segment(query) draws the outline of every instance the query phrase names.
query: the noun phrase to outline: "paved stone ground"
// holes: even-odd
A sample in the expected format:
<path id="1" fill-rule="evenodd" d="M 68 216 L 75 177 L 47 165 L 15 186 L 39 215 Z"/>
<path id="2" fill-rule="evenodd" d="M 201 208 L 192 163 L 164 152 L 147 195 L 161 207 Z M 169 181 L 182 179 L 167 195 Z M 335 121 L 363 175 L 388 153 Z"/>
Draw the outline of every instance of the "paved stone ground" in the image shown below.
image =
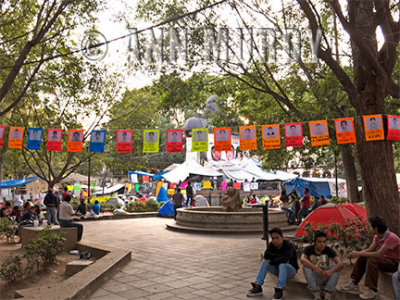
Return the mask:
<path id="1" fill-rule="evenodd" d="M 148 300 L 171 299 L 252 299 L 245 296 L 252 280 L 254 282 L 261 260 L 261 256 L 265 248 L 265 242 L 257 235 L 206 235 L 175 232 L 167 230 L 165 225 L 175 221 L 165 218 L 144 218 L 140 219 L 109 220 L 84 223 L 84 229 L 83 242 L 88 241 L 107 244 L 131 250 L 133 255 L 130 263 L 93 293 L 90 299 L 97 300 L 141 299 Z M 274 280 L 268 274 L 264 286 L 264 295 L 254 299 L 271 299 L 273 295 Z M 284 291 L 284 299 L 311 299 L 309 292 L 305 291 Z"/>

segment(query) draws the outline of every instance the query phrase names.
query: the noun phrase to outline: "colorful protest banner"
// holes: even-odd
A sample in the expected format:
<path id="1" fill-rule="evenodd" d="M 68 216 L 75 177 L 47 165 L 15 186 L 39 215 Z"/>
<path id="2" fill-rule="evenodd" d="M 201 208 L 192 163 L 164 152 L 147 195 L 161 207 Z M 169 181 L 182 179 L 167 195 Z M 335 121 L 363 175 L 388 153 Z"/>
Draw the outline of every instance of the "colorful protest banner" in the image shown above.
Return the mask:
<path id="1" fill-rule="evenodd" d="M 227 127 L 223 127 L 219 128 L 214 128 L 214 150 L 217 151 L 232 151 L 231 138 L 231 128 Z"/>
<path id="2" fill-rule="evenodd" d="M 9 148 L 16 149 L 22 149 L 23 135 L 24 131 L 24 127 L 10 127 L 9 136 Z"/>
<path id="3" fill-rule="evenodd" d="M 93 130 L 91 133 L 90 137 L 90 141 L 89 152 L 98 153 L 103 153 L 104 151 L 105 144 L 106 130 Z"/>
<path id="4" fill-rule="evenodd" d="M 192 129 L 192 152 L 207 152 L 208 150 L 208 129 L 205 129 L 201 128 L 199 129 Z"/>
<path id="5" fill-rule="evenodd" d="M 98 184 L 95 182 L 93 183 L 92 184 L 91 182 L 90 187 L 94 187 Z"/>
<path id="6" fill-rule="evenodd" d="M 73 188 L 73 190 L 81 190 L 81 188 L 82 190 L 81 185 L 74 185 Z"/>
<path id="7" fill-rule="evenodd" d="M 167 131 L 167 135 L 166 150 L 171 153 L 174 152 L 183 152 L 183 130 L 181 129 L 170 129 L 168 130 Z"/>
<path id="8" fill-rule="evenodd" d="M 328 128 L 327 121 L 325 120 L 320 120 L 318 121 L 310 121 L 309 124 L 311 143 L 312 146 L 319 146 L 328 145 L 330 144 Z"/>
<path id="9" fill-rule="evenodd" d="M 352 117 L 349 117 L 345 118 L 334 119 L 335 125 L 337 143 L 340 144 L 355 143 L 356 140 L 355 135 L 353 119 Z"/>
<path id="10" fill-rule="evenodd" d="M 302 125 L 301 121 L 296 123 L 286 123 L 284 124 L 285 136 L 285 147 L 302 147 L 303 145 L 303 132 Z"/>
<path id="11" fill-rule="evenodd" d="M 41 128 L 29 128 L 28 133 L 28 137 L 27 150 L 40 150 L 41 145 L 41 141 L 43 132 L 43 129 Z"/>
<path id="12" fill-rule="evenodd" d="M 83 130 L 71 129 L 70 128 L 68 135 L 67 152 L 82 152 L 83 136 Z"/>
<path id="13" fill-rule="evenodd" d="M 116 141 L 116 149 L 118 153 L 131 153 L 132 151 L 132 130 L 117 130 Z"/>
<path id="14" fill-rule="evenodd" d="M 391 140 L 400 141 L 400 116 L 388 115 L 387 118 L 387 128 L 388 126 L 387 140 Z"/>
<path id="15" fill-rule="evenodd" d="M 212 185 L 210 181 L 204 181 L 203 184 L 203 189 L 211 189 L 212 187 Z"/>
<path id="16" fill-rule="evenodd" d="M 4 133 L 5 129 L 5 126 L 0 126 L 0 147 L 2 148 L 4 147 L 3 140 Z"/>
<path id="17" fill-rule="evenodd" d="M 363 120 L 366 140 L 369 141 L 384 140 L 384 134 L 382 116 L 383 115 L 377 114 L 373 115 L 369 115 L 363 116 Z"/>
<path id="18" fill-rule="evenodd" d="M 74 190 L 74 186 L 72 185 L 68 185 L 67 187 L 68 191 L 73 191 Z"/>
<path id="19" fill-rule="evenodd" d="M 236 189 L 241 189 L 241 183 L 239 182 L 234 182 L 233 184 L 233 188 Z"/>
<path id="20" fill-rule="evenodd" d="M 50 128 L 49 130 L 48 128 L 47 143 L 47 150 L 50 151 L 62 151 L 62 129 L 54 129 Z"/>
<path id="21" fill-rule="evenodd" d="M 280 139 L 280 135 L 279 124 L 272 124 L 270 125 L 262 125 L 262 139 L 263 149 L 279 149 L 281 143 Z"/>
<path id="22" fill-rule="evenodd" d="M 155 153 L 159 152 L 159 141 L 160 131 L 155 129 L 145 129 L 143 133 L 143 152 L 146 153 Z"/>
<path id="23" fill-rule="evenodd" d="M 256 126 L 242 126 L 238 128 L 240 129 L 239 130 L 240 150 L 242 151 L 253 150 L 257 150 L 256 130 Z"/>
<path id="24" fill-rule="evenodd" d="M 142 178 L 143 182 L 149 182 L 150 177 L 147 175 L 142 175 Z"/>

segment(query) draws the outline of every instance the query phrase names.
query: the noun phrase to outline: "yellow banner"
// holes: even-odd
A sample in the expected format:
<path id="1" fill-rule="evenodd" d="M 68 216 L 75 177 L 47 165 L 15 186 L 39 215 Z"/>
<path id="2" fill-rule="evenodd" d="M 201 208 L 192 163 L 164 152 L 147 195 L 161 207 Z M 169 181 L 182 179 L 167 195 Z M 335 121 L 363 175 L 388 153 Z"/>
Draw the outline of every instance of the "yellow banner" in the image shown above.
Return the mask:
<path id="1" fill-rule="evenodd" d="M 328 128 L 327 121 L 325 120 L 321 120 L 317 121 L 310 121 L 309 124 L 311 141 L 311 145 L 313 146 L 317 146 L 328 145 L 330 144 Z"/>
<path id="2" fill-rule="evenodd" d="M 256 126 L 243 126 L 239 127 L 240 150 L 242 151 L 251 150 L 257 150 L 256 130 Z"/>
<path id="3" fill-rule="evenodd" d="M 263 149 L 279 149 L 280 147 L 280 137 L 279 124 L 273 124 L 269 125 L 262 125 L 262 135 Z"/>
<path id="4" fill-rule="evenodd" d="M 211 189 L 212 187 L 212 186 L 210 181 L 207 181 L 203 182 L 203 188 L 206 189 Z"/>
<path id="5" fill-rule="evenodd" d="M 10 127 L 9 136 L 9 148 L 18 149 L 22 149 L 23 135 L 24 131 L 24 127 Z"/>
<path id="6" fill-rule="evenodd" d="M 150 129 L 152 130 L 144 130 L 143 137 L 143 152 L 146 153 L 158 153 L 159 151 L 159 144 L 160 130 Z"/>
<path id="7" fill-rule="evenodd" d="M 383 115 L 377 114 L 373 115 L 371 115 L 363 116 L 364 127 L 365 131 L 365 137 L 367 141 L 384 140 L 384 134 L 382 116 Z"/>
<path id="8" fill-rule="evenodd" d="M 208 150 L 208 129 L 192 129 L 192 152 L 207 152 Z"/>

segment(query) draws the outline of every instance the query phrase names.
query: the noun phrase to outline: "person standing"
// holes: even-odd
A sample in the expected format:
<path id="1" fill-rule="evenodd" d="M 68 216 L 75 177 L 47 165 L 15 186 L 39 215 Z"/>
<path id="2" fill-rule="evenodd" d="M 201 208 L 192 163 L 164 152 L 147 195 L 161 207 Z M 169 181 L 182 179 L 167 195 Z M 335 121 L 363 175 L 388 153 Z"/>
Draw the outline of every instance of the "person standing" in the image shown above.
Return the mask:
<path id="1" fill-rule="evenodd" d="M 352 251 L 348 256 L 349 259 L 357 258 L 351 274 L 351 281 L 345 285 L 341 286 L 341 290 L 354 294 L 359 294 L 359 297 L 363 299 L 372 299 L 376 297 L 378 293 L 377 289 L 378 283 L 379 271 L 388 272 L 396 272 L 400 261 L 400 239 L 395 233 L 391 232 L 387 229 L 386 222 L 382 217 L 373 217 L 368 219 L 371 226 L 370 227 L 375 235 L 372 243 L 367 249 L 360 251 Z M 365 273 L 365 285 L 368 289 L 360 295 L 360 293 L 358 284 L 364 276 Z"/>
<path id="2" fill-rule="evenodd" d="M 282 210 L 288 213 L 288 221 L 290 224 L 294 224 L 295 222 L 295 214 L 294 210 L 290 209 L 289 206 L 289 198 L 285 190 L 282 190 L 281 196 L 280 199 L 282 203 L 281 210 Z"/>
<path id="3" fill-rule="evenodd" d="M 193 187 L 191 185 L 191 181 L 188 181 L 188 184 L 186 188 L 186 194 L 187 198 L 186 203 L 186 207 L 190 207 L 192 205 L 193 199 Z"/>
<path id="4" fill-rule="evenodd" d="M 309 190 L 310 189 L 306 188 L 304 190 L 304 195 L 301 200 L 301 204 L 302 206 L 297 216 L 298 220 L 298 226 L 302 221 L 303 217 L 307 216 L 308 213 L 310 208 L 310 199 Z"/>
<path id="5" fill-rule="evenodd" d="M 184 197 L 182 193 L 181 194 L 181 189 L 178 187 L 176 190 L 175 194 L 173 196 L 174 215 L 174 220 L 176 220 L 176 216 L 177 212 L 176 211 L 177 209 L 182 207 L 182 203 L 184 202 Z"/>
<path id="6" fill-rule="evenodd" d="M 287 278 L 293 278 L 296 274 L 299 268 L 295 248 L 291 243 L 283 238 L 283 234 L 281 229 L 275 227 L 269 231 L 271 239 L 271 243 L 269 243 L 264 254 L 264 259 L 261 265 L 255 282 L 250 283 L 253 288 L 247 293 L 247 297 L 262 296 L 263 293 L 262 286 L 267 273 L 268 272 L 278 277 L 277 287 L 275 289 L 273 300 L 280 300 L 283 296 L 283 290 L 286 285 Z"/>
<path id="7" fill-rule="evenodd" d="M 47 213 L 46 217 L 48 226 L 49 224 L 50 226 L 52 222 L 52 220 L 55 225 L 59 225 L 57 217 L 57 205 L 58 201 L 56 196 L 51 188 L 49 188 L 48 192 L 44 199 L 44 203 L 46 207 Z"/>
<path id="8" fill-rule="evenodd" d="M 314 235 L 314 244 L 306 247 L 303 252 L 301 259 L 303 266 L 303 270 L 307 283 L 307 288 L 312 292 L 314 300 L 321 300 L 323 295 L 325 300 L 331 300 L 339 278 L 339 272 L 343 269 L 344 265 L 339 259 L 335 251 L 331 248 L 327 246 L 327 236 L 324 232 L 317 230 Z M 335 263 L 330 266 L 330 259 Z"/>

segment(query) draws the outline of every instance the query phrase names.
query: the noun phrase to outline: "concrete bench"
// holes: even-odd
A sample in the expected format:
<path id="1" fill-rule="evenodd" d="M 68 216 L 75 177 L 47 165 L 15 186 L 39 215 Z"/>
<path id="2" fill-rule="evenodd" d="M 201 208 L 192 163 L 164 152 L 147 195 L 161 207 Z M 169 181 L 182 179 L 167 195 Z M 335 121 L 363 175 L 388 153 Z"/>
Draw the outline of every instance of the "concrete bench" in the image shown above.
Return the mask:
<path id="1" fill-rule="evenodd" d="M 67 264 L 65 270 L 65 275 L 70 276 L 74 275 L 93 263 L 94 263 L 94 261 L 86 260 L 76 260 Z"/>
<path id="2" fill-rule="evenodd" d="M 77 242 L 77 228 L 73 227 L 61 228 L 60 226 L 56 225 L 52 225 L 51 227 L 54 232 L 64 232 L 65 241 L 64 246 L 64 250 L 67 251 L 74 249 L 75 249 Z M 46 226 L 42 227 L 24 227 L 20 228 L 19 233 L 20 239 L 21 237 L 21 242 L 22 246 L 26 245 L 31 239 L 38 238 L 40 233 L 45 227 Z"/>

